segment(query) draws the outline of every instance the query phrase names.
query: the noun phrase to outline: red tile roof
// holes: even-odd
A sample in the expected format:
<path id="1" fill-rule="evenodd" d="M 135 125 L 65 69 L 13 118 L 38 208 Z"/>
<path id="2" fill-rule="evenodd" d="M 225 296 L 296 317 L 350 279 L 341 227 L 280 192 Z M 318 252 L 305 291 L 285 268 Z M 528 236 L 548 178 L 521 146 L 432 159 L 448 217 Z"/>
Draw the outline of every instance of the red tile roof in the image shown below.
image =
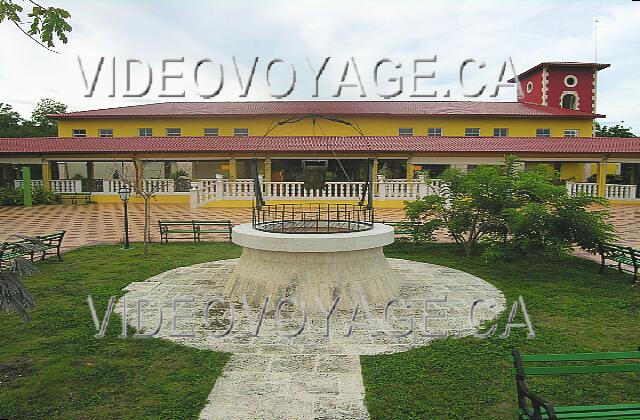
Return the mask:
<path id="1" fill-rule="evenodd" d="M 598 71 L 610 67 L 610 64 L 598 63 L 574 62 L 542 62 L 531 68 L 519 74 L 517 78 L 522 78 L 531 73 L 537 71 L 544 66 L 549 67 L 553 66 L 558 67 L 591 67 L 596 69 Z M 511 83 L 515 82 L 515 78 L 513 78 L 508 81 Z"/>
<path id="2" fill-rule="evenodd" d="M 169 152 L 250 152 L 256 150 L 262 152 L 312 152 L 316 151 L 357 152 L 369 151 L 392 152 L 423 152 L 427 153 L 446 152 L 478 152 L 511 153 L 535 152 L 544 153 L 640 153 L 640 138 L 578 138 L 494 137 L 408 137 L 386 136 L 348 137 L 275 136 L 269 137 L 224 137 L 131 137 L 109 138 L 0 138 L 0 154 L 26 154 L 120 153 Z"/>
<path id="3" fill-rule="evenodd" d="M 287 116 L 305 114 L 345 115 L 383 115 L 406 116 L 484 116 L 521 117 L 561 117 L 584 118 L 605 117 L 603 115 L 546 106 L 513 102 L 446 101 L 272 101 L 268 102 L 171 102 L 140 105 L 56 114 L 50 116 L 58 119 L 75 118 L 172 117 L 254 116 L 258 115 Z"/>

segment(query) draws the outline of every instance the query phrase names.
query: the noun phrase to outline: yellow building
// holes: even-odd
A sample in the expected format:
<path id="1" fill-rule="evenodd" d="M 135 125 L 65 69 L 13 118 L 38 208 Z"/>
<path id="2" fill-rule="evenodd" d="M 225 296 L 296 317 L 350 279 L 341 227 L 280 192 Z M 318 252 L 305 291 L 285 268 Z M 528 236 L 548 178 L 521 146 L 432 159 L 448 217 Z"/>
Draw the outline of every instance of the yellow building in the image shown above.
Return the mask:
<path id="1" fill-rule="evenodd" d="M 528 166 L 544 162 L 553 164 L 567 183 L 596 184 L 601 195 L 605 194 L 606 173 L 627 176 L 629 184 L 637 184 L 635 145 L 616 146 L 616 140 L 592 139 L 594 119 L 605 116 L 595 112 L 597 73 L 606 63 L 541 63 L 518 78 L 522 93 L 516 102 L 446 101 L 309 101 L 161 103 L 67 113 L 53 116 L 59 123 L 59 138 L 45 140 L 40 151 L 30 140 L 12 149 L 0 143 L 0 178 L 10 179 L 12 170 L 6 164 L 35 164 L 34 173 L 48 184 L 53 180 L 75 180 L 83 183 L 82 188 L 99 193 L 112 193 L 117 180 L 134 170 L 137 176 L 177 193 L 190 191 L 197 181 L 202 189 L 222 179 L 237 183 L 225 190 L 249 188 L 241 180 L 250 178 L 249 161 L 256 157 L 264 181 L 276 188 L 286 188 L 278 183 L 288 183 L 287 198 L 300 180 L 305 162 L 321 160 L 327 163 L 329 181 L 361 183 L 366 176 L 366 158 L 373 158 L 381 179 L 412 182 L 426 170 L 433 179 L 449 166 L 467 170 L 477 165 L 502 163 L 506 154 L 517 154 Z M 632 188 L 625 195 L 637 194 Z"/>

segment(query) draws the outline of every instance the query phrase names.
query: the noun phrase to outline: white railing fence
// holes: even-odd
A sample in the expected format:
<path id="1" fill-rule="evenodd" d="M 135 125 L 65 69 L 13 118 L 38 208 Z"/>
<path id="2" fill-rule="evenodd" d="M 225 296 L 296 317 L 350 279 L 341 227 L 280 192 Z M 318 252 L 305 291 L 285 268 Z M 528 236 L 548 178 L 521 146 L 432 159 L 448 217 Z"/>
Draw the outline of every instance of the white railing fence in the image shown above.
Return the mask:
<path id="1" fill-rule="evenodd" d="M 315 190 L 304 190 L 304 182 L 298 181 L 276 182 L 270 181 L 261 183 L 263 198 L 270 200 L 301 200 L 308 199 L 329 200 L 333 199 L 356 200 L 361 198 L 365 188 L 365 182 L 327 182 L 324 188 Z M 254 184 L 252 180 L 240 179 L 235 181 L 220 178 L 213 180 L 200 180 L 191 191 L 191 203 L 194 208 L 212 201 L 223 200 L 245 200 L 254 198 Z M 373 185 L 374 196 L 379 200 L 414 200 L 438 191 L 440 184 L 440 180 L 432 180 L 429 186 L 423 179 L 411 181 L 403 180 L 385 180 L 380 178 Z"/>
<path id="2" fill-rule="evenodd" d="M 637 200 L 637 185 L 607 184 L 606 187 L 606 193 L 605 197 L 608 199 L 619 200 Z M 583 193 L 594 196 L 598 194 L 598 187 L 597 183 L 579 183 L 567 182 L 566 187 L 569 194 L 573 196 L 579 193 Z"/>

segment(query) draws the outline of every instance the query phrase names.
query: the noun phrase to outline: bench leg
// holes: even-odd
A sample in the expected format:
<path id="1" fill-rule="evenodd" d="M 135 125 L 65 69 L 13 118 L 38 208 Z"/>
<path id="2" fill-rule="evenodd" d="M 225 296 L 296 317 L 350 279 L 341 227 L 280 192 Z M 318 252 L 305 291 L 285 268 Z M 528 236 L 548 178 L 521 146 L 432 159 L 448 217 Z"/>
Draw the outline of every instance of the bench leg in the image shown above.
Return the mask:
<path id="1" fill-rule="evenodd" d="M 61 249 L 60 244 L 57 248 L 56 252 L 58 261 L 62 262 L 64 261 L 61 255 Z"/>
<path id="2" fill-rule="evenodd" d="M 620 273 L 624 272 L 623 271 L 621 267 L 621 263 L 619 261 L 618 266 L 618 272 Z"/>
<path id="3" fill-rule="evenodd" d="M 602 274 L 604 272 L 606 265 L 605 261 L 606 261 L 605 257 L 602 253 L 601 256 L 601 264 L 599 272 L 599 274 Z"/>

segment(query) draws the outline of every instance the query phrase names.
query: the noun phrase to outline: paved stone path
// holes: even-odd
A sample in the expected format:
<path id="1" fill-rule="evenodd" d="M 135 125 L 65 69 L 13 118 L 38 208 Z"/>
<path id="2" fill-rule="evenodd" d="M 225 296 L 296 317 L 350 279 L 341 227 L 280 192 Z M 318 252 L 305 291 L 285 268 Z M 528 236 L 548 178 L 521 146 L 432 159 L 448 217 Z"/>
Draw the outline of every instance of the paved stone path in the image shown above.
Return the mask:
<path id="1" fill-rule="evenodd" d="M 64 205 L 36 206 L 31 208 L 0 206 L 0 241 L 6 240 L 12 234 L 32 235 L 60 230 L 68 231 L 62 246 L 66 250 L 85 245 L 108 243 L 116 243 L 123 240 L 123 226 L 122 205 L 118 203 L 103 203 L 90 205 Z M 157 221 L 161 219 L 189 219 L 193 218 L 214 219 L 229 219 L 235 224 L 245 223 L 251 220 L 251 210 L 244 208 L 207 208 L 191 209 L 188 205 L 178 204 L 152 203 L 152 237 L 158 241 Z M 621 204 L 610 207 L 611 220 L 620 234 L 620 242 L 640 249 L 640 205 L 628 204 Z M 141 204 L 131 204 L 130 209 L 130 236 L 132 241 L 142 241 L 143 211 Z M 399 220 L 405 218 L 401 209 L 376 209 L 376 219 Z M 450 240 L 445 233 L 440 233 L 437 240 L 444 241 Z"/>
<path id="2" fill-rule="evenodd" d="M 247 307 L 239 302 L 216 305 L 208 311 L 210 326 L 205 323 L 205 305 L 213 298 L 222 297 L 225 282 L 237 263 L 237 258 L 174 269 L 141 282 L 132 283 L 116 309 L 121 313 L 126 305 L 128 323 L 136 325 L 136 301 L 147 298 L 151 303 L 141 308 L 141 328 L 154 332 L 160 321 L 158 306 L 165 308 L 158 337 L 176 341 L 188 346 L 234 353 L 230 361 L 217 381 L 201 414 L 202 418 L 246 419 L 251 418 L 368 418 L 358 355 L 399 352 L 427 344 L 435 338 L 421 334 L 424 327 L 424 300 L 447 298 L 447 302 L 429 303 L 428 314 L 432 317 L 444 315 L 444 319 L 430 319 L 426 328 L 432 333 L 472 334 L 482 322 L 493 318 L 505 308 L 505 299 L 501 292 L 485 281 L 467 273 L 436 265 L 396 259 L 388 259 L 401 285 L 398 305 L 392 305 L 388 325 L 384 325 L 384 307 L 363 305 L 356 314 L 353 335 L 346 334 L 356 308 L 338 306 L 330 318 L 329 328 L 330 338 L 325 337 L 326 319 L 324 314 L 309 313 L 303 332 L 295 337 L 285 337 L 284 334 L 299 329 L 302 317 L 300 308 L 284 305 L 278 326 L 275 308 L 278 297 L 274 297 L 267 310 L 258 336 L 254 335 L 261 307 Z M 176 332 L 194 334 L 190 337 L 171 336 L 173 307 L 171 301 L 176 298 L 192 299 L 176 305 L 178 315 L 193 315 L 193 319 L 177 321 Z M 406 337 L 393 336 L 404 332 L 409 324 L 406 317 L 414 317 L 414 332 Z M 484 299 L 487 303 L 478 305 L 473 324 L 470 318 L 471 304 L 478 299 Z M 235 324 L 227 336 L 215 337 L 231 326 L 229 305 L 233 308 Z M 366 312 L 367 307 L 371 324 L 367 323 Z"/>
<path id="3" fill-rule="evenodd" d="M 67 230 L 63 244 L 65 250 L 87 245 L 123 242 L 123 206 L 118 203 L 101 203 L 84 205 L 57 205 L 35 206 L 30 208 L 7 206 L 0 206 L 0 242 L 6 240 L 11 234 L 34 235 L 62 230 Z M 186 204 L 152 203 L 152 216 L 151 225 L 152 239 L 158 241 L 159 237 L 157 221 L 164 219 L 175 220 L 196 218 L 206 220 L 230 220 L 235 224 L 251 222 L 251 208 L 202 208 L 192 209 Z M 143 237 L 144 212 L 142 204 L 129 204 L 130 241 L 141 241 Z M 397 220 L 403 218 L 403 210 L 380 209 L 375 211 L 378 219 Z M 226 240 L 225 236 L 210 236 L 214 239 Z"/>

